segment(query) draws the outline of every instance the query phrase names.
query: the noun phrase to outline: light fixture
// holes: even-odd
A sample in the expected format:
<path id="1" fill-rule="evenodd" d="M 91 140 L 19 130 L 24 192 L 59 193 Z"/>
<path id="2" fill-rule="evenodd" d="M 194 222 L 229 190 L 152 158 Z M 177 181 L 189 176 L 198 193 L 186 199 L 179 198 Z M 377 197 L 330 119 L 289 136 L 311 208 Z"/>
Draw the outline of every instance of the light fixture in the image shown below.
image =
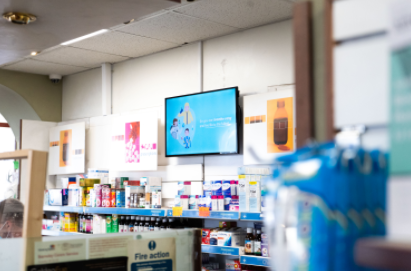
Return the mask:
<path id="1" fill-rule="evenodd" d="M 12 23 L 17 24 L 26 25 L 35 21 L 36 21 L 37 17 L 34 15 L 25 13 L 15 12 L 9 12 L 3 14 L 3 18 Z"/>
<path id="2" fill-rule="evenodd" d="M 69 41 L 62 43 L 60 44 L 63 45 L 68 45 L 85 39 L 102 34 L 109 31 L 110 30 L 104 29 L 97 31 L 86 35 Z"/>
<path id="3" fill-rule="evenodd" d="M 38 55 L 39 52 L 34 51 L 30 53 L 32 54 L 30 55 L 34 56 Z"/>

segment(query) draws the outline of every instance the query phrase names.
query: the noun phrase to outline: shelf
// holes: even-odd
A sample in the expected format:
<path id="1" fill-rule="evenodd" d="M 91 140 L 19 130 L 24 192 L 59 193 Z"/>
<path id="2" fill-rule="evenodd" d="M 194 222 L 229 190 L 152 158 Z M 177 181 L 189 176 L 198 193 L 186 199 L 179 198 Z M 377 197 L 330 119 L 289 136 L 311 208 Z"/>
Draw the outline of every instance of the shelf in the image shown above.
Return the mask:
<path id="1" fill-rule="evenodd" d="M 210 216 L 208 217 L 199 216 L 199 211 L 197 210 L 183 210 L 182 216 L 180 217 L 190 218 L 194 218 L 213 219 L 221 219 L 238 220 L 239 218 L 239 212 L 227 211 L 210 211 Z M 167 216 L 172 217 L 173 215 L 173 211 L 169 209 L 167 212 Z"/>
<path id="2" fill-rule="evenodd" d="M 260 221 L 264 220 L 264 217 L 262 213 L 250 212 L 241 212 L 240 215 L 240 220 L 247 221 Z"/>
<path id="3" fill-rule="evenodd" d="M 42 235 L 45 236 L 60 236 L 77 235 L 81 234 L 83 233 L 73 232 L 63 232 L 59 231 L 45 230 L 43 228 L 42 233 Z"/>
<path id="4" fill-rule="evenodd" d="M 78 207 L 72 206 L 44 206 L 43 209 L 45 211 L 66 212 L 79 213 L 104 214 L 110 214 L 129 215 L 152 216 L 162 216 L 162 217 L 166 216 L 167 209 L 143 209 L 137 208 L 107 207 L 86 207 L 82 206 Z"/>
<path id="5" fill-rule="evenodd" d="M 269 257 L 253 256 L 243 255 L 241 256 L 240 257 L 240 264 L 252 265 L 259 266 L 270 267 L 270 259 Z"/>
<path id="6" fill-rule="evenodd" d="M 150 216 L 159 216 L 163 217 L 166 216 L 166 209 L 148 209 L 132 208 L 112 207 L 114 208 L 106 207 L 84 207 L 84 212 L 86 213 L 99 214 L 110 214 L 129 215 Z"/>
<path id="7" fill-rule="evenodd" d="M 220 246 L 206 245 L 202 244 L 202 248 L 201 252 L 204 253 L 217 254 L 235 256 L 239 256 L 243 254 L 244 254 L 244 247 L 238 247 Z"/>
<path id="8" fill-rule="evenodd" d="M 371 268 L 390 270 L 411 270 L 411 241 L 382 238 L 364 238 L 357 241 L 355 248 L 355 260 L 358 265 Z"/>
<path id="9" fill-rule="evenodd" d="M 43 210 L 46 211 L 62 212 L 66 212 L 81 213 L 83 212 L 83 208 L 85 207 L 79 206 L 55 206 L 45 205 L 44 207 L 43 205 Z"/>

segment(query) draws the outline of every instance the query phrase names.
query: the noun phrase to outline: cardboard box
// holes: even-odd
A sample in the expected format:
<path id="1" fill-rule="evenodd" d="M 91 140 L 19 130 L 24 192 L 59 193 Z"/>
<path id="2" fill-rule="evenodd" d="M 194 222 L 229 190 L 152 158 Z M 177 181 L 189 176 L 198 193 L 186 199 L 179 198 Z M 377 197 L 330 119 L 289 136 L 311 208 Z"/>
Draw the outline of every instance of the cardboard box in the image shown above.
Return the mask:
<path id="1" fill-rule="evenodd" d="M 68 205 L 68 189 L 49 189 L 49 205 L 54 206 L 64 206 Z"/>
<path id="2" fill-rule="evenodd" d="M 161 186 L 161 177 L 148 177 L 148 181 L 147 185 L 154 186 Z"/>
<path id="3" fill-rule="evenodd" d="M 126 186 L 140 186 L 140 180 L 124 180 L 123 183 L 123 187 Z"/>

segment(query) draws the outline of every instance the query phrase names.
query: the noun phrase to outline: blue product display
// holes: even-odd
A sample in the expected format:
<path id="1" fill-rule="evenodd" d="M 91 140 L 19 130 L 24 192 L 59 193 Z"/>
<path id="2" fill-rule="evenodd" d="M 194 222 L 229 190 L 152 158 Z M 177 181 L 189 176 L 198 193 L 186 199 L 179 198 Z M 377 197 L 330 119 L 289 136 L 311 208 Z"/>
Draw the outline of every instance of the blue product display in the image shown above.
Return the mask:
<path id="1" fill-rule="evenodd" d="M 224 180 L 222 184 L 222 192 L 225 198 L 226 197 L 231 197 L 231 181 Z"/>
<path id="2" fill-rule="evenodd" d="M 228 154 L 239 153 L 237 112 L 238 98 L 239 93 L 237 87 L 213 91 L 211 91 L 176 97 L 166 98 L 165 103 L 165 118 L 166 122 L 165 129 L 166 157 L 171 156 L 198 155 L 205 154 Z"/>
<path id="3" fill-rule="evenodd" d="M 268 235 L 274 229 L 278 230 L 280 235 L 284 234 L 284 226 L 288 220 L 289 227 L 297 229 L 292 235 L 286 235 L 294 242 L 289 244 L 283 243 L 271 244 L 277 247 L 275 251 L 289 251 L 280 255 L 269 255 L 275 258 L 282 257 L 282 262 L 292 270 L 322 271 L 365 270 L 357 265 L 354 259 L 354 247 L 359 238 L 385 235 L 386 186 L 387 178 L 387 156 L 379 151 L 370 152 L 359 148 L 337 148 L 334 143 L 314 147 L 302 149 L 293 154 L 277 158 L 276 168 L 265 193 L 264 200 L 267 210 L 264 214 Z M 241 214 L 242 219 L 248 216 Z"/>
<path id="4" fill-rule="evenodd" d="M 214 180 L 216 181 L 212 181 L 212 186 L 211 184 L 212 191 L 212 195 L 219 196 L 223 195 L 222 190 L 222 181 L 220 180 Z"/>

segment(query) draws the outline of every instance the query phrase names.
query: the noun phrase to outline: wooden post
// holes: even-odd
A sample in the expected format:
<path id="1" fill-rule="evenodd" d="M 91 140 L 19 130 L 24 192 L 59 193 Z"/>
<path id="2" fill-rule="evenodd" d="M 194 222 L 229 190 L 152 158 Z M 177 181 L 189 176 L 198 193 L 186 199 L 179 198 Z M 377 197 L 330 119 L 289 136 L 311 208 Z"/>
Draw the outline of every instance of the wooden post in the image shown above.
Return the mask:
<path id="1" fill-rule="evenodd" d="M 312 18 L 311 11 L 312 2 L 299 2 L 294 5 L 293 16 L 294 54 L 295 80 L 296 110 L 296 122 L 298 127 L 296 132 L 297 140 L 297 148 L 300 148 L 306 145 L 308 139 L 314 138 L 313 94 L 313 63 L 312 40 L 312 26 L 311 22 Z"/>
<path id="2" fill-rule="evenodd" d="M 12 152 L 0 153 L 0 160 L 17 159 L 28 159 L 28 191 L 27 196 L 24 200 L 23 229 L 22 236 L 25 240 L 25 248 L 23 252 L 23 270 L 25 270 L 28 265 L 34 263 L 34 238 L 41 237 L 43 213 L 44 193 L 47 171 L 47 159 L 48 153 L 46 152 L 30 150 L 19 150 Z"/>

